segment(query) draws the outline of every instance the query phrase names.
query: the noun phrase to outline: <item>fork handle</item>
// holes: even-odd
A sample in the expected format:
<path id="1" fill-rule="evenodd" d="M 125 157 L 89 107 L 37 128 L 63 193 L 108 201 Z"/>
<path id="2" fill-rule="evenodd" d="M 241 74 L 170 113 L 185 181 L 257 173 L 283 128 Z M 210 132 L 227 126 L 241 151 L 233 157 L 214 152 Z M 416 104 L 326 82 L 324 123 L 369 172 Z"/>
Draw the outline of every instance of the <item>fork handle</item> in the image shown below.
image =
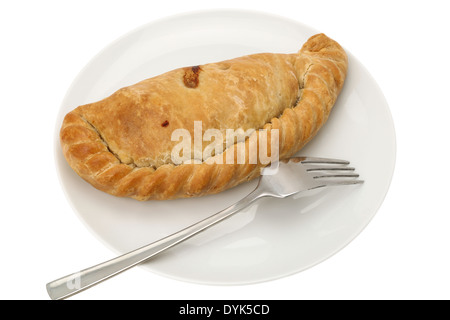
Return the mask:
<path id="1" fill-rule="evenodd" d="M 178 244 L 207 229 L 229 217 L 250 205 L 250 204 L 264 195 L 257 188 L 245 197 L 231 206 L 213 215 L 190 226 L 166 237 L 147 245 L 102 263 L 58 279 L 50 282 L 46 285 L 47 291 L 51 299 L 63 299 L 73 295 L 133 267 Z"/>

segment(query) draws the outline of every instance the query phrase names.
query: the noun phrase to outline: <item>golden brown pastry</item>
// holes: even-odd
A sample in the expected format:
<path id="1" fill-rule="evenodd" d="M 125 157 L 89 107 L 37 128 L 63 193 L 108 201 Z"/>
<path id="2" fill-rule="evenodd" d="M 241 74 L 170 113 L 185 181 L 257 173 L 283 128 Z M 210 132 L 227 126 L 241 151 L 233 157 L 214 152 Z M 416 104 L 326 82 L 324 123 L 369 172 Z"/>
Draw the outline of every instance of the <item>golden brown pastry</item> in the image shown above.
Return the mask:
<path id="1" fill-rule="evenodd" d="M 134 198 L 140 200 L 191 197 L 217 193 L 259 176 L 261 167 L 268 165 L 258 158 L 256 162 L 249 159 L 250 140 L 262 143 L 261 134 L 268 134 L 267 143 L 270 152 L 271 135 L 277 128 L 280 159 L 290 157 L 310 141 L 325 122 L 343 85 L 347 69 L 347 56 L 339 44 L 322 33 L 310 38 L 296 54 L 279 54 L 265 53 L 245 56 L 221 62 L 177 69 L 119 90 L 103 100 L 78 107 L 65 116 L 60 133 L 61 146 L 65 157 L 75 172 L 96 188 L 116 196 Z M 223 133 L 223 140 L 217 139 L 216 148 L 205 157 L 206 142 L 200 149 L 193 147 L 191 163 L 174 163 L 171 155 L 179 140 L 174 141 L 172 134 L 176 129 L 184 129 L 194 138 L 195 121 L 201 121 L 202 136 L 209 129 L 216 129 Z M 248 134 L 230 142 L 225 139 L 227 129 L 241 129 Z M 238 158 L 238 146 L 244 146 L 246 152 L 240 162 Z M 233 163 L 225 160 L 227 155 L 234 159 Z"/>

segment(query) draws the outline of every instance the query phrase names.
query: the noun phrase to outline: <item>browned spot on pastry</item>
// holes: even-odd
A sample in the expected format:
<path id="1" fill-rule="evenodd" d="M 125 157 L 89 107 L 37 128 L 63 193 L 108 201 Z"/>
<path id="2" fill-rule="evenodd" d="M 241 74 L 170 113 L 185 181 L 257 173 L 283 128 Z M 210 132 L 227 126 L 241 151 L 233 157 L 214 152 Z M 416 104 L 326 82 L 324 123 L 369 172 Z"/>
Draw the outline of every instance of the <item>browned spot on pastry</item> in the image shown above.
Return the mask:
<path id="1" fill-rule="evenodd" d="M 197 88 L 199 84 L 199 74 L 201 70 L 200 66 L 193 66 L 189 68 L 185 68 L 185 72 L 183 78 L 184 85 L 189 88 Z"/>
<path id="2" fill-rule="evenodd" d="M 96 140 L 97 137 L 95 132 L 81 125 L 71 125 L 64 128 L 64 129 L 60 131 L 60 137 L 62 142 L 69 144 L 71 144 L 79 142 L 86 142 L 94 140 Z"/>
<path id="3" fill-rule="evenodd" d="M 70 145 L 69 150 L 68 150 L 73 158 L 78 159 L 84 159 L 88 156 L 105 150 L 105 146 L 103 144 L 94 142 L 82 142 L 84 143 L 73 144 L 75 145 Z"/>
<path id="4" fill-rule="evenodd" d="M 163 127 L 167 127 L 169 125 L 169 121 L 167 120 L 166 120 L 160 125 Z"/>
<path id="5" fill-rule="evenodd" d="M 228 70 L 230 68 L 230 64 L 228 63 L 218 63 L 217 65 L 220 70 Z"/>
<path id="6" fill-rule="evenodd" d="M 95 154 L 86 161 L 86 166 L 93 172 L 101 172 L 102 169 L 106 169 L 109 165 L 118 163 L 119 162 L 117 159 L 111 152 L 107 151 L 103 151 Z"/>

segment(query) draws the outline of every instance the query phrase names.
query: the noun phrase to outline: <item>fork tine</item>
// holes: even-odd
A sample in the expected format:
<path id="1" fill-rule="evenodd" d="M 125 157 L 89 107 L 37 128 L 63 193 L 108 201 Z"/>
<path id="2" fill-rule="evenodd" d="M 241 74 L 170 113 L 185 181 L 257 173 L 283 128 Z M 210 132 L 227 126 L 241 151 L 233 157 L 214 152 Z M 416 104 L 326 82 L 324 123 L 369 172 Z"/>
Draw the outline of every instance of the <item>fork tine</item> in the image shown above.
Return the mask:
<path id="1" fill-rule="evenodd" d="M 347 174 L 325 174 L 317 175 L 313 176 L 314 179 L 327 178 L 341 178 L 339 177 L 346 178 L 355 178 L 359 177 L 359 174 L 355 173 L 349 173 Z"/>
<path id="2" fill-rule="evenodd" d="M 322 187 L 330 186 L 334 186 L 351 185 L 360 184 L 364 183 L 364 180 L 350 179 L 346 180 L 342 180 L 332 181 L 334 180 L 327 181 L 323 181 L 323 185 L 320 186 Z"/>
<path id="3" fill-rule="evenodd" d="M 323 158 L 315 157 L 302 157 L 302 158 L 301 162 L 305 164 L 315 163 L 320 164 L 324 163 L 327 164 L 341 164 L 346 165 L 350 163 L 349 161 L 338 159 Z"/>
<path id="4" fill-rule="evenodd" d="M 353 167 L 330 167 L 323 166 L 319 167 L 309 167 L 305 170 L 309 172 L 312 171 L 353 171 L 356 169 Z"/>

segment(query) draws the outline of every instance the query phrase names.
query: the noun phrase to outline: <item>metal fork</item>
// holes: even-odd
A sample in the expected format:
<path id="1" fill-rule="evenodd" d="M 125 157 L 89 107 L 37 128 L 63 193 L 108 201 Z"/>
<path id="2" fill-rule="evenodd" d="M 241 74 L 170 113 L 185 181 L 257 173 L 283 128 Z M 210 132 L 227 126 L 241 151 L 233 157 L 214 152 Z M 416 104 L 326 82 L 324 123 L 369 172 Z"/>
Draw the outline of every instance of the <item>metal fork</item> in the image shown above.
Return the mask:
<path id="1" fill-rule="evenodd" d="M 47 284 L 47 291 L 51 299 L 63 299 L 73 295 L 135 266 L 211 227 L 247 207 L 255 201 L 264 197 L 284 198 L 305 191 L 323 187 L 359 184 L 364 181 L 356 179 L 359 175 L 355 173 L 355 169 L 348 166 L 349 162 L 344 160 L 307 157 L 295 157 L 278 163 L 274 171 L 273 166 L 263 169 L 257 187 L 241 200 L 229 207 L 213 215 L 169 236 L 135 250 L 94 266 L 58 279 Z"/>

